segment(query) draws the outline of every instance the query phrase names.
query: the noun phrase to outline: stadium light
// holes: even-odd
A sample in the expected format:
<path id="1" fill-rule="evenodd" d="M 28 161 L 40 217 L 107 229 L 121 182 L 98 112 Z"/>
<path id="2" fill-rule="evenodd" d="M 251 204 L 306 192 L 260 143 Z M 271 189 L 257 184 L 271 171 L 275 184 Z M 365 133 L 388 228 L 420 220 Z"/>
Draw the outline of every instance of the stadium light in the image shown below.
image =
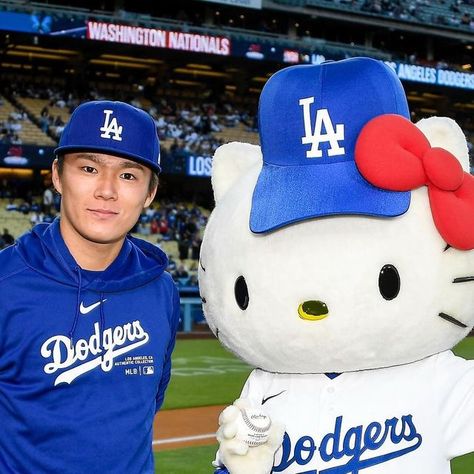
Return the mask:
<path id="1" fill-rule="evenodd" d="M 155 59 L 149 59 L 134 57 L 117 55 L 109 54 L 103 54 L 100 56 L 102 59 L 111 60 L 117 60 L 122 62 L 129 61 L 133 63 L 156 64 L 163 64 L 164 62 L 163 60 Z"/>
<path id="2" fill-rule="evenodd" d="M 71 59 L 70 57 L 55 54 L 51 54 L 41 53 L 29 51 L 22 51 L 10 50 L 5 53 L 9 56 L 26 57 L 30 59 L 45 59 L 56 60 L 67 61 Z"/>
<path id="3" fill-rule="evenodd" d="M 179 68 L 175 68 L 173 71 L 177 73 L 188 74 L 198 76 L 219 77 L 228 77 L 228 74 L 220 72 L 210 71 L 206 71 L 197 69 Z"/>
<path id="4" fill-rule="evenodd" d="M 188 68 L 195 69 L 208 70 L 212 70 L 212 67 L 208 65 L 202 64 L 201 64 L 190 63 L 185 66 Z"/>
<path id="5" fill-rule="evenodd" d="M 99 59 L 91 59 L 93 60 L 89 60 L 90 64 L 105 65 L 110 65 L 116 67 L 132 68 L 137 69 L 148 69 L 150 65 L 140 63 L 136 63 L 119 61 L 115 61 Z"/>

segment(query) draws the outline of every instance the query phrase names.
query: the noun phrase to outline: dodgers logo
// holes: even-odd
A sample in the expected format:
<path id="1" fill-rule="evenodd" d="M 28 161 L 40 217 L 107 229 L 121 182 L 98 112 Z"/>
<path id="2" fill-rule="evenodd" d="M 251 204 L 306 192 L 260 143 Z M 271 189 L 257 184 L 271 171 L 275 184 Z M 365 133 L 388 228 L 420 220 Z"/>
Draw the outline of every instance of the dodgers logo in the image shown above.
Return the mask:
<path id="1" fill-rule="evenodd" d="M 44 372 L 49 375 L 58 371 L 62 371 L 55 379 L 54 386 L 63 383 L 69 384 L 81 375 L 99 367 L 105 372 L 109 372 L 112 368 L 114 359 L 143 345 L 149 341 L 149 335 L 142 327 L 139 320 L 130 323 L 106 329 L 101 334 L 98 322 L 94 323 L 94 332 L 88 340 L 80 339 L 73 345 L 68 337 L 61 335 L 52 336 L 44 342 L 41 348 L 41 354 L 44 359 L 53 359 L 44 366 Z M 90 358 L 91 354 L 94 358 Z"/>
<path id="2" fill-rule="evenodd" d="M 306 158 L 318 158 L 322 157 L 322 150 L 319 149 L 320 144 L 324 142 L 329 142 L 328 156 L 333 156 L 344 155 L 345 151 L 344 147 L 340 146 L 339 141 L 344 141 L 344 124 L 338 124 L 334 127 L 327 109 L 318 109 L 316 112 L 314 128 L 312 130 L 311 113 L 310 106 L 314 103 L 315 97 L 307 97 L 299 100 L 299 105 L 303 107 L 303 114 L 305 134 L 302 138 L 302 144 L 306 145 L 311 143 L 311 148 L 306 153 Z"/>
<path id="3" fill-rule="evenodd" d="M 273 467 L 272 473 L 282 472 L 291 467 L 294 469 L 308 464 L 319 454 L 320 460 L 326 463 L 333 461 L 339 461 L 338 465 L 319 470 L 304 470 L 308 474 L 358 474 L 365 469 L 408 454 L 419 448 L 422 443 L 422 437 L 417 431 L 412 415 L 403 415 L 400 419 L 395 417 L 388 419 L 383 423 L 375 421 L 370 423 L 366 426 L 361 425 L 352 427 L 343 432 L 343 416 L 336 417 L 334 430 L 324 436 L 318 446 L 313 437 L 306 435 L 301 437 L 292 444 L 290 436 L 285 433 L 281 450 L 281 461 Z"/>
<path id="4" fill-rule="evenodd" d="M 118 141 L 122 141 L 121 135 L 124 127 L 118 125 L 117 119 L 115 117 L 111 119 L 111 115 L 113 114 L 113 110 L 104 110 L 105 118 L 103 126 L 99 129 L 103 132 L 100 136 L 102 138 L 112 139 Z"/>

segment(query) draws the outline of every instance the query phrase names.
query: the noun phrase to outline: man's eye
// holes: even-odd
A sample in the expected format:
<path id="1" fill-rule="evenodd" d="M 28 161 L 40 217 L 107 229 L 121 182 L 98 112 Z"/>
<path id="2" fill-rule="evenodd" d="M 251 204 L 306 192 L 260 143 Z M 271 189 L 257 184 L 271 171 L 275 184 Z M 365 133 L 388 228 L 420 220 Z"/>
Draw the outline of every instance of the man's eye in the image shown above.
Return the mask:
<path id="1" fill-rule="evenodd" d="M 96 169 L 90 166 L 83 166 L 82 169 L 87 173 L 95 173 L 97 172 Z"/>
<path id="2" fill-rule="evenodd" d="M 134 175 L 130 173 L 124 173 L 120 176 L 124 179 L 127 180 L 134 180 L 136 179 Z"/>

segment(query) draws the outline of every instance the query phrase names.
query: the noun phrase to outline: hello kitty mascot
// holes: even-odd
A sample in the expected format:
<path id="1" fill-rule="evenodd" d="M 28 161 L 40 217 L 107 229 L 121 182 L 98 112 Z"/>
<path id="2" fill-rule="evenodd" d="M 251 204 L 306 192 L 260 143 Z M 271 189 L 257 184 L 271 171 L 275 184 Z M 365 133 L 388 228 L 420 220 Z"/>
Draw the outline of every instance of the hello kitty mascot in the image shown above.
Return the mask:
<path id="1" fill-rule="evenodd" d="M 474 363 L 454 356 L 450 349 L 470 332 L 474 323 L 474 178 L 470 176 L 466 138 L 453 120 L 433 117 L 412 125 L 402 86 L 393 71 L 383 63 L 365 57 L 283 69 L 270 78 L 262 91 L 259 107 L 260 147 L 236 142 L 220 147 L 215 154 L 212 178 L 216 204 L 207 227 L 201 253 L 200 285 L 207 322 L 221 344 L 256 368 L 249 377 L 238 400 L 220 415 L 219 446 L 215 462 L 216 472 L 236 474 L 388 474 L 449 474 L 450 459 L 474 450 Z M 246 407 L 263 408 L 273 421 L 267 442 L 252 448 L 236 436 L 238 415 Z"/>

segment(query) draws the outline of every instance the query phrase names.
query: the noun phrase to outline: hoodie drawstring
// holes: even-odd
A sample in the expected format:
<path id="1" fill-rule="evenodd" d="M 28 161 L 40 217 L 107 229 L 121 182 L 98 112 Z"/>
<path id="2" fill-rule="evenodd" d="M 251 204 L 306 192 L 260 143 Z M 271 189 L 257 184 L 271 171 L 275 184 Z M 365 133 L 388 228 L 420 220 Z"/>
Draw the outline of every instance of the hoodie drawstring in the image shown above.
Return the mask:
<path id="1" fill-rule="evenodd" d="M 80 267 L 76 266 L 75 269 L 77 271 L 78 275 L 78 282 L 77 299 L 75 315 L 72 327 L 71 328 L 69 334 L 69 338 L 71 342 L 71 347 L 73 347 L 74 346 L 73 339 L 76 328 L 78 322 L 80 309 L 80 303 L 82 284 L 82 277 Z"/>
<path id="2" fill-rule="evenodd" d="M 102 304 L 104 301 L 104 294 L 100 292 L 100 302 L 101 300 L 100 309 L 100 317 L 99 330 L 102 335 L 105 329 L 105 321 L 104 304 Z M 100 340 L 100 344 L 101 350 L 103 347 L 102 342 L 103 338 L 101 336 Z"/>

